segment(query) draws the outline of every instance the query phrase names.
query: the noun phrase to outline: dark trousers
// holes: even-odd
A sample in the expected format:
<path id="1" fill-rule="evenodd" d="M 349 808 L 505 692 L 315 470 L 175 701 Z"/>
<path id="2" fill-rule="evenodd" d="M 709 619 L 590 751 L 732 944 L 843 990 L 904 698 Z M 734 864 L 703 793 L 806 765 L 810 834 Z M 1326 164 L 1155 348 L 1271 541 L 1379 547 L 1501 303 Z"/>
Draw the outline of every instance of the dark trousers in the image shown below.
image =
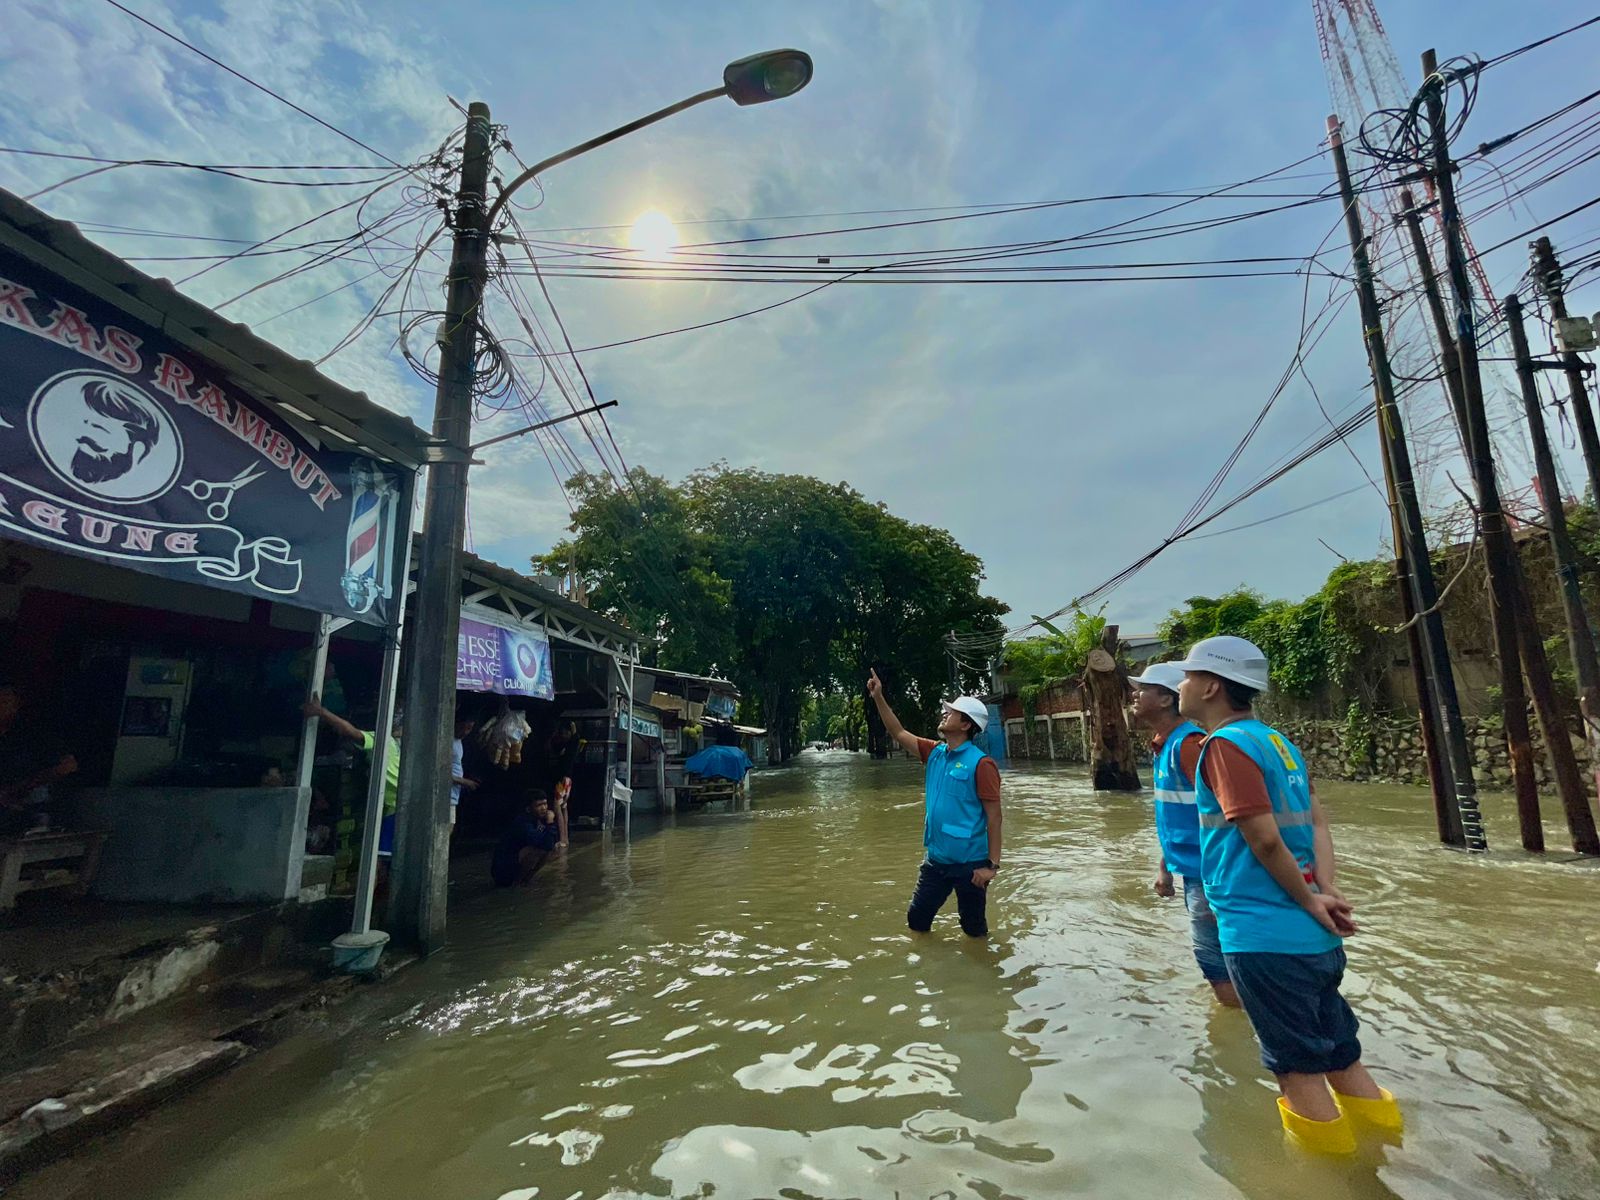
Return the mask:
<path id="1" fill-rule="evenodd" d="M 917 885 L 907 913 L 908 926 L 914 931 L 925 932 L 930 931 L 934 917 L 954 890 L 956 895 L 959 918 L 963 932 L 972 937 L 985 937 L 988 932 L 986 917 L 986 890 L 972 883 L 973 871 L 989 866 L 986 861 L 962 864 L 942 864 L 924 860 L 921 866 Z"/>

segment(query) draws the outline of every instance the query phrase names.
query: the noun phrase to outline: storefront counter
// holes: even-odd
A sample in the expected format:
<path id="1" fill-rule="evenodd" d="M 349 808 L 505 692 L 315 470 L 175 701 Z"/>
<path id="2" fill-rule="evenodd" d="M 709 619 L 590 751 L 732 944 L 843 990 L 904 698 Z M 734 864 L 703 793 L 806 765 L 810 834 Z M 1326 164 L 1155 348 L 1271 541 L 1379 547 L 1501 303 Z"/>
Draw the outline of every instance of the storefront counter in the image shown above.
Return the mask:
<path id="1" fill-rule="evenodd" d="M 301 887 L 305 833 L 311 790 L 292 787 L 209 788 L 129 787 L 86 790 L 79 795 L 76 825 L 107 832 L 91 894 L 109 900 L 179 902 L 276 902 L 298 898 Z"/>

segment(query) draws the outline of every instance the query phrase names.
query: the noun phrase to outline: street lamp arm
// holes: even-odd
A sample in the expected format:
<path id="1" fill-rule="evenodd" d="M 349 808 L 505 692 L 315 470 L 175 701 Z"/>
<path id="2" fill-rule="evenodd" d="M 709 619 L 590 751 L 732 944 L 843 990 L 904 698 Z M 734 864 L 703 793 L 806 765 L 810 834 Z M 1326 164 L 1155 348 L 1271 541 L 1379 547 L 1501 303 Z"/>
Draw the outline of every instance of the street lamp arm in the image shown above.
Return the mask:
<path id="1" fill-rule="evenodd" d="M 512 180 L 502 191 L 487 215 L 483 228 L 492 233 L 496 219 L 512 195 L 523 185 L 537 175 L 557 165 L 701 103 L 728 95 L 729 88 L 725 85 L 692 96 L 623 125 L 539 162 L 528 168 Z"/>

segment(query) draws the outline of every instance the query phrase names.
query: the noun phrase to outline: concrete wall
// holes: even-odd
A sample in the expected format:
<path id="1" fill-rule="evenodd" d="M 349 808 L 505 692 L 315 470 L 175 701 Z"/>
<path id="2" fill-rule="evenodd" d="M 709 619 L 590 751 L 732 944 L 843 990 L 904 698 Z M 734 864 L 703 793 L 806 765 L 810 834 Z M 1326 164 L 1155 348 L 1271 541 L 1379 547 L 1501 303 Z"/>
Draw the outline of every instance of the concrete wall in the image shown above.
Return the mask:
<path id="1" fill-rule="evenodd" d="M 298 898 L 301 882 L 309 791 L 296 788 L 195 789 L 153 788 L 92 789 L 81 794 L 80 825 L 109 831 L 91 893 L 104 899 L 179 902 L 272 902 Z"/>

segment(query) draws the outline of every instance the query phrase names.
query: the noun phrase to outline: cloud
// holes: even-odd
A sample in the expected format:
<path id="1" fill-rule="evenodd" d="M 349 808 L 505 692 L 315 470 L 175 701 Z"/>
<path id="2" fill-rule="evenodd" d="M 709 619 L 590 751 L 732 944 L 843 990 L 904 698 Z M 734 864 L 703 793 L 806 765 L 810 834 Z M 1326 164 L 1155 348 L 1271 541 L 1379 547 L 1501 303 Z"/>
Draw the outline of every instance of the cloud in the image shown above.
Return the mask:
<path id="1" fill-rule="evenodd" d="M 1286 164 L 1315 150 L 1328 104 L 1309 13 L 1232 1 L 1172 21 L 1170 6 L 986 5 L 903 0 L 725 7 L 660 3 L 549 8 L 500 1 L 464 4 L 445 38 L 429 4 L 143 2 L 146 15 L 403 163 L 428 155 L 461 119 L 444 98 L 485 99 L 524 162 L 578 142 L 715 81 L 723 62 L 761 48 L 795 44 L 815 54 L 818 75 L 801 97 L 753 109 L 713 102 L 550 171 L 518 219 L 535 239 L 573 344 L 583 348 L 716 320 L 792 296 L 810 285 L 568 279 L 559 270 L 619 241 L 622 226 L 651 206 L 677 217 L 687 241 L 706 242 L 937 217 L 962 218 L 813 240 L 703 246 L 698 253 L 889 254 L 1071 237 L 1182 201 L 1133 200 L 976 219 L 948 207 L 1214 185 Z M 848 481 L 910 519 L 946 527 L 987 562 L 992 589 L 1019 613 L 1047 611 L 1114 574 L 1169 536 L 1279 380 L 1301 328 L 1301 279 L 1116 284 L 923 286 L 844 282 L 768 314 L 583 356 L 623 460 L 675 479 L 715 459 Z M 95 0 L 21 0 L 8 5 L 0 131 L 5 144 L 93 154 L 239 162 L 383 164 L 360 149 Z M 53 191 L 39 202 L 129 257 L 230 253 L 356 195 L 355 190 L 266 187 L 187 172 L 128 168 Z M 1354 558 L 1374 554 L 1387 534 L 1386 512 L 1370 489 L 1240 533 L 1170 549 L 1114 597 L 1124 627 L 1148 626 L 1176 600 L 1246 581 L 1280 596 L 1312 591 L 1335 560 L 1317 539 Z M 373 199 L 366 220 L 403 208 L 416 222 L 344 261 L 277 283 L 224 309 L 300 356 L 320 358 L 373 308 L 437 309 L 447 244 L 438 241 L 407 294 L 383 292 L 438 214 L 414 179 Z M 555 479 L 617 455 L 594 420 L 489 449 L 471 487 L 474 542 L 515 567 L 562 536 L 569 517 Z M 1150 261 L 1304 254 L 1326 235 L 1342 244 L 1337 212 L 1325 205 L 1061 261 Z M 396 351 L 397 317 L 388 314 L 323 370 L 427 426 L 433 397 Z M 1370 428 L 1230 513 L 1217 527 L 1257 520 L 1343 491 L 1379 466 Z M 1218 495 L 1230 496 L 1328 427 L 1307 385 L 1296 375 Z M 1306 363 L 1329 412 L 1354 411 L 1368 388 L 1359 332 L 1347 309 Z M 1556 105 L 1527 85 L 1582 52 L 1563 45 L 1525 74 L 1485 89 L 1473 129 L 1510 129 Z M 182 286 L 217 304 L 310 257 L 287 252 L 224 265 Z M 588 401 L 575 376 L 564 395 L 550 372 L 535 403 L 480 414 L 479 439 Z M 1527 39 L 1497 4 L 1473 0 L 1452 17 L 1462 43 L 1501 48 Z M 75 172 L 75 165 L 0 155 L 0 184 L 24 194 Z M 513 270 L 550 347 L 561 338 L 515 247 L 503 247 Z M 1330 182 L 1316 161 L 1261 190 L 1313 192 Z M 301 241 L 343 237 L 356 229 L 354 209 L 305 226 Z M 505 296 L 492 293 L 485 311 L 505 338 L 523 336 Z M 1417 44 L 1429 31 L 1407 11 L 1388 15 L 1396 45 Z M 203 261 L 140 263 L 175 280 L 208 265 Z M 1239 210 L 1199 200 L 1159 221 Z M 130 235 L 112 226 L 235 241 Z"/>

